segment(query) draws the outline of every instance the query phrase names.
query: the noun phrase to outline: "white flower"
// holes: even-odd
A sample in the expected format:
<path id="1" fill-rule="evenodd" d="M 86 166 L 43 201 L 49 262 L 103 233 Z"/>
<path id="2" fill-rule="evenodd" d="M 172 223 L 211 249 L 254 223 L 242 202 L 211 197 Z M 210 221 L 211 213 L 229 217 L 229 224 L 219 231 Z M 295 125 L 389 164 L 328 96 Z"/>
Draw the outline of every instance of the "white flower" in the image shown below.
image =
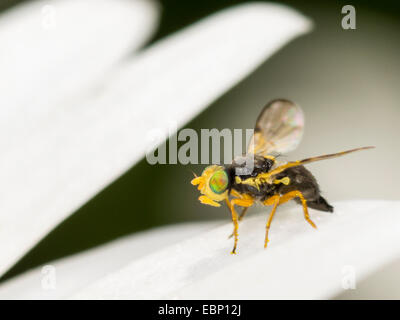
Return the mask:
<path id="1" fill-rule="evenodd" d="M 131 137 L 141 137 L 155 127 L 168 128 L 170 118 L 181 126 L 190 120 L 292 39 L 310 30 L 311 24 L 307 18 L 284 6 L 268 4 L 250 4 L 234 7 L 208 17 L 132 55 L 156 30 L 160 7 L 152 1 L 136 0 L 55 0 L 50 3 L 42 1 L 22 5 L 0 16 L 0 85 L 2 89 L 0 131 L 2 154 L 0 161 L 0 194 L 0 275 L 4 273 L 41 239 L 72 213 L 142 158 L 146 150 L 146 140 Z M 0 285 L 0 298 L 308 298 L 329 298 L 338 293 L 346 278 L 346 264 L 354 268 L 357 277 L 364 277 L 399 251 L 399 218 L 394 213 L 400 208 L 397 202 L 338 202 L 336 218 L 313 212 L 321 232 L 310 231 L 298 211 L 285 211 L 291 218 L 278 218 L 274 225 L 284 225 L 283 230 L 271 230 L 274 241 L 267 254 L 261 248 L 265 216 L 258 215 L 245 220 L 240 227 L 239 255 L 234 257 L 228 254 L 231 242 L 226 240 L 231 224 L 206 223 L 172 226 L 136 234 L 81 254 L 51 263 L 54 268 L 36 269 Z M 393 221 L 389 227 L 378 227 L 382 221 Z M 160 234 L 164 234 L 162 245 L 155 241 Z M 376 223 L 372 230 L 367 222 Z"/>

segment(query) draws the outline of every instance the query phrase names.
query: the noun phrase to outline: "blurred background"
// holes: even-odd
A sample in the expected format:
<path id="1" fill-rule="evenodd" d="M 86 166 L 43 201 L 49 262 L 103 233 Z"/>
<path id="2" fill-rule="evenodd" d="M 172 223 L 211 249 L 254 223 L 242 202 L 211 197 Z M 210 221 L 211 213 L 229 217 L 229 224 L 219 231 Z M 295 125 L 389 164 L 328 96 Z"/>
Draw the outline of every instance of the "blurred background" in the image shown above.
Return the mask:
<path id="1" fill-rule="evenodd" d="M 358 153 L 339 159 L 313 164 L 310 168 L 317 178 L 325 197 L 331 202 L 348 199 L 379 199 L 400 200 L 398 185 L 400 175 L 397 165 L 399 155 L 400 85 L 400 4 L 395 1 L 301 1 L 278 1 L 298 10 L 314 22 L 314 30 L 309 34 L 292 41 L 254 72 L 185 126 L 199 131 L 202 128 L 252 128 L 260 110 L 270 100 L 276 98 L 286 98 L 301 104 L 306 116 L 305 134 L 299 149 L 288 155 L 288 159 L 295 159 L 374 144 L 378 149 Z M 202 205 L 197 201 L 198 191 L 190 185 L 192 174 L 190 170 L 200 174 L 204 165 L 150 165 L 143 159 L 136 165 L 89 201 L 43 239 L 0 280 L 6 280 L 34 266 L 106 243 L 121 236 L 157 226 L 183 222 L 215 219 L 228 220 L 229 216 L 226 210 Z M 149 45 L 217 11 L 245 1 L 209 0 L 197 1 L 175 0 L 159 0 L 162 12 L 159 28 Z M 346 3 L 356 7 L 356 30 L 343 30 L 341 26 L 342 8 Z M 6 11 L 21 1 L 0 1 L 0 11 Z"/>

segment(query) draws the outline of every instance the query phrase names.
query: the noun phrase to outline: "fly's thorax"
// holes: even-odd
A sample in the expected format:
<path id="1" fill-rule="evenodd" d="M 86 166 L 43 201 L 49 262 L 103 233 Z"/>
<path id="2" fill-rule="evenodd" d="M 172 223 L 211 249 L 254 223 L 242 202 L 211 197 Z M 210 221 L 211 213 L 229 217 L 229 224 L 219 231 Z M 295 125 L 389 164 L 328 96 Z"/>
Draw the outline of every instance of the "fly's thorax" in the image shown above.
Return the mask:
<path id="1" fill-rule="evenodd" d="M 255 177 L 262 173 L 268 173 L 275 164 L 275 158 L 272 156 L 264 156 L 258 155 L 248 154 L 242 156 L 236 157 L 233 161 L 230 167 L 234 169 L 234 174 L 242 179 L 246 179 L 250 177 Z"/>
<path id="2" fill-rule="evenodd" d="M 273 183 L 269 183 L 269 182 L 262 178 L 262 174 L 253 177 L 252 176 L 243 178 L 239 176 L 234 176 L 234 182 L 232 185 L 232 189 L 242 194 L 247 194 L 251 196 L 256 199 L 262 199 L 275 194 L 277 189 L 277 185 Z"/>

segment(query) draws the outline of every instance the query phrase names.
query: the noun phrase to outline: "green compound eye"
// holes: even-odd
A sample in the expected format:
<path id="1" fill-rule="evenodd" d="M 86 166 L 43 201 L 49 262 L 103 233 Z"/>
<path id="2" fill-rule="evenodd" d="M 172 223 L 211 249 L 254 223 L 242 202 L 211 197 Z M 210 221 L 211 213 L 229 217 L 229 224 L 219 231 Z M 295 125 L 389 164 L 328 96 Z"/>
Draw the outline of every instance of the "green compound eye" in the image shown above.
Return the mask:
<path id="1" fill-rule="evenodd" d="M 228 178 L 227 173 L 223 170 L 219 170 L 213 174 L 209 181 L 209 185 L 212 191 L 217 194 L 222 194 L 227 189 L 228 185 Z"/>

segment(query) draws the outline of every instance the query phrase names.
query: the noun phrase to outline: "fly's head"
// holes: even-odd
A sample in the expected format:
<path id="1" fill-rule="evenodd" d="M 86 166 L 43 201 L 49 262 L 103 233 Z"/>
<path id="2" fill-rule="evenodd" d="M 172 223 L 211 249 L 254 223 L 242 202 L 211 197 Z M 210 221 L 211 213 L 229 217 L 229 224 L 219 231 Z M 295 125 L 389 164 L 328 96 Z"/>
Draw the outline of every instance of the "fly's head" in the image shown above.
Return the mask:
<path id="1" fill-rule="evenodd" d="M 217 207 L 221 206 L 219 202 L 227 198 L 228 196 L 229 177 L 224 167 L 216 165 L 206 167 L 201 176 L 194 178 L 191 182 L 192 185 L 196 185 L 201 194 L 199 200 L 201 203 Z"/>

